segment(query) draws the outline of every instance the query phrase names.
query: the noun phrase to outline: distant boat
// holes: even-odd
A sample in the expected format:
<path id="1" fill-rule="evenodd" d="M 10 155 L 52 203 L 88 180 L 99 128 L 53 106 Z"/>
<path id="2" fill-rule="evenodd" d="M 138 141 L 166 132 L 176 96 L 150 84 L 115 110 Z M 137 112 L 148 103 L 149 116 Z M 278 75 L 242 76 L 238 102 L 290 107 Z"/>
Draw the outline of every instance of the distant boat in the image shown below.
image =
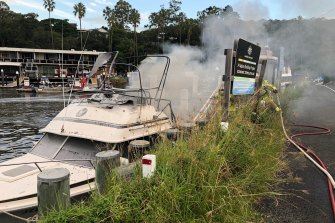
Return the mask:
<path id="1" fill-rule="evenodd" d="M 30 85 L 30 82 L 29 77 L 24 77 L 23 82 L 23 86 L 19 88 L 15 89 L 19 92 L 29 92 L 36 93 L 36 87 L 32 85 Z"/>
<path id="2" fill-rule="evenodd" d="M 51 86 L 41 86 L 37 88 L 35 88 L 36 93 L 62 93 L 64 91 L 65 93 L 69 92 L 71 88 L 70 87 L 54 86 L 55 87 Z"/>
<path id="3" fill-rule="evenodd" d="M 128 90 L 120 89 L 102 90 L 88 98 L 74 100 L 66 107 L 44 128 L 39 131 L 45 133 L 30 152 L 22 156 L 0 163 L 0 212 L 5 211 L 21 216 L 29 216 L 36 212 L 37 202 L 37 175 L 42 171 L 53 168 L 67 168 L 70 172 L 70 193 L 71 197 L 81 196 L 95 189 L 95 170 L 92 162 L 99 151 L 108 150 L 119 150 L 121 155 L 121 166 L 131 165 L 132 160 L 128 146 L 131 140 L 154 136 L 173 127 L 175 120 L 170 101 L 161 98 L 160 93 L 156 98 L 146 97 L 146 91 L 141 87 L 137 89 Z M 162 84 L 157 88 L 157 92 L 163 90 L 168 70 L 167 68 L 162 75 Z M 11 217 L 5 214 L 0 214 L 0 222 L 10 221 Z"/>

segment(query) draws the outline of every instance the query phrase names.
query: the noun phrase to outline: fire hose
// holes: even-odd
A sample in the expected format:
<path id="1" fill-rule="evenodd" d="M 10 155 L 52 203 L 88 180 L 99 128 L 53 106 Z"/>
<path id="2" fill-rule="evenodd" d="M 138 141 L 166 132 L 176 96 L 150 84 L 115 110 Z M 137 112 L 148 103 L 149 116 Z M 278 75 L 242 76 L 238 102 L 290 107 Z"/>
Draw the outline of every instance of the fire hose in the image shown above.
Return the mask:
<path id="1" fill-rule="evenodd" d="M 288 135 L 285 128 L 284 124 L 282 111 L 280 111 L 280 113 L 282 128 L 286 138 L 308 158 L 311 162 L 327 176 L 328 180 L 328 187 L 331 204 L 332 208 L 333 217 L 335 220 L 335 200 L 334 196 L 333 189 L 335 189 L 335 182 L 333 178 L 328 171 L 326 167 L 320 158 L 310 149 L 305 146 L 301 143 L 294 141 L 294 138 L 307 135 L 316 135 L 329 134 L 331 129 L 316 126 L 308 125 L 295 125 L 293 126 L 300 127 L 304 127 L 316 129 L 320 130 L 322 131 L 314 132 L 306 132 L 295 134 L 290 137 Z M 280 107 L 280 102 L 279 97 L 277 94 L 277 100 Z"/>

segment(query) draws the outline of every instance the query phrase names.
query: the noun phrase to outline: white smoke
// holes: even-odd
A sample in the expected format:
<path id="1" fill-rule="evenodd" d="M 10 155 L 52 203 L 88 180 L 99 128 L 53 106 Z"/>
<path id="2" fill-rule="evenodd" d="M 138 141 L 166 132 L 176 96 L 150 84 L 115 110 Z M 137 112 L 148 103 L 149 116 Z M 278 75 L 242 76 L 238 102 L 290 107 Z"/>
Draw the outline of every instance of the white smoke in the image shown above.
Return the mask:
<path id="1" fill-rule="evenodd" d="M 209 17 L 203 24 L 202 40 L 203 48 L 184 46 L 171 46 L 165 47 L 168 51 L 167 55 L 171 60 L 170 67 L 164 91 L 163 97 L 171 100 L 174 111 L 178 117 L 189 120 L 191 120 L 198 112 L 212 93 L 218 86 L 221 81 L 225 66 L 225 59 L 224 50 L 233 47 L 235 38 L 244 38 L 257 43 L 265 43 L 267 38 L 263 35 L 264 30 L 262 25 L 253 21 L 247 23 L 234 19 L 227 19 L 220 17 Z M 165 64 L 165 59 L 159 58 L 148 58 L 141 63 L 140 68 L 142 79 L 143 88 L 152 88 L 158 86 Z M 151 91 L 152 97 L 155 91 Z"/>
<path id="2" fill-rule="evenodd" d="M 243 20 L 258 20 L 265 19 L 269 18 L 269 10 L 261 1 L 257 0 L 240 0 L 233 5 L 234 10 L 238 12 L 240 16 Z"/>
<path id="3" fill-rule="evenodd" d="M 204 51 L 198 48 L 181 46 L 169 46 L 167 55 L 171 60 L 170 68 L 168 74 L 166 84 L 164 90 L 163 98 L 171 100 L 174 111 L 177 116 L 184 119 L 191 119 L 200 109 L 204 103 L 219 84 L 219 77 L 222 76 L 224 61 L 220 63 L 216 63 L 216 61 L 204 61 L 206 56 Z M 166 62 L 165 58 L 148 58 L 142 62 L 140 68 L 144 88 L 153 88 L 158 86 Z M 154 96 L 155 91 L 151 91 L 151 95 Z"/>
<path id="4" fill-rule="evenodd" d="M 241 0 L 237 3 L 240 4 L 237 11 L 245 20 L 217 16 L 209 17 L 204 21 L 201 39 L 202 39 L 202 48 L 182 46 L 169 46 L 167 56 L 171 57 L 171 64 L 163 96 L 171 100 L 174 109 L 178 116 L 185 118 L 194 116 L 199 110 L 207 99 L 218 85 L 219 81 L 224 73 L 225 58 L 224 50 L 233 47 L 234 41 L 236 39 L 242 38 L 259 45 L 262 47 L 270 45 L 270 48 L 274 51 L 274 55 L 278 56 L 280 47 L 284 46 L 289 56 L 285 57 L 286 65 L 301 64 L 299 69 L 308 69 L 321 70 L 317 72 L 329 72 L 333 69 L 331 60 L 333 53 L 334 46 L 333 38 L 335 35 L 335 31 L 329 28 L 330 21 L 316 20 L 308 20 L 303 22 L 299 20 L 288 21 L 283 21 L 279 23 L 272 23 L 274 27 L 269 26 L 266 20 L 259 20 L 259 19 L 268 17 L 269 12 L 261 2 L 256 0 Z M 144 87 L 157 87 L 164 68 L 165 62 L 163 59 L 146 59 L 140 66 Z M 306 13 L 317 4 L 312 1 L 303 1 L 298 0 L 292 1 L 284 0 L 281 4 L 286 7 L 299 7 L 305 3 L 303 7 Z M 335 5 L 335 3 L 326 0 L 322 0 L 320 4 L 326 4 Z M 316 38 L 317 33 L 323 33 L 323 35 Z M 268 37 L 268 29 L 272 30 Z M 293 72 L 298 68 L 292 67 Z M 274 66 L 269 70 L 275 70 Z"/>

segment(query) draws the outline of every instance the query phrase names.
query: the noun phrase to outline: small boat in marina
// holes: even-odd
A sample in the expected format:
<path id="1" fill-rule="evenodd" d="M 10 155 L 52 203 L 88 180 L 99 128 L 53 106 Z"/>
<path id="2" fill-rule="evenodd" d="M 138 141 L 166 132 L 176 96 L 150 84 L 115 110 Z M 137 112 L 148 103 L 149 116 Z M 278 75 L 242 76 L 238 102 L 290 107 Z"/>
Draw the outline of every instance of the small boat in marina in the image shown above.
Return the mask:
<path id="1" fill-rule="evenodd" d="M 28 153 L 22 156 L 0 163 L 0 212 L 8 212 L 25 217 L 30 216 L 36 211 L 37 203 L 37 175 L 44 170 L 56 168 L 67 168 L 70 172 L 70 194 L 72 198 L 82 196 L 95 189 L 95 171 L 93 163 L 98 152 L 106 150 L 119 150 L 121 156 L 120 160 L 121 166 L 131 165 L 133 161 L 131 152 L 127 148 L 131 141 L 137 139 L 147 139 L 153 137 L 173 127 L 175 120 L 170 101 L 161 98 L 168 71 L 169 58 L 166 57 L 167 67 L 164 71 L 155 97 L 151 97 L 147 90 L 142 88 L 136 89 L 102 89 L 91 96 L 86 98 L 75 99 L 66 107 L 44 128 L 40 130 L 44 135 Z M 0 222 L 6 222 L 5 218 L 12 219 L 7 214 L 0 214 Z"/>
<path id="2" fill-rule="evenodd" d="M 30 84 L 30 82 L 29 77 L 24 77 L 23 82 L 23 86 L 19 88 L 15 89 L 18 91 L 16 92 L 29 93 L 36 93 L 36 87 Z"/>

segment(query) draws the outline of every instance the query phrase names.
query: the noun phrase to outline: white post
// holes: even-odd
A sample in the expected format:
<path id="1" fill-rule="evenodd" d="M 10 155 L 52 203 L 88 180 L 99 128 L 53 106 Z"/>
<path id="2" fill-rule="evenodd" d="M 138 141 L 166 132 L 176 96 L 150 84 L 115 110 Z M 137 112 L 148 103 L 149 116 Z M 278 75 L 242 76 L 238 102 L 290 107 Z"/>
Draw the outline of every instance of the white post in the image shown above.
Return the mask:
<path id="1" fill-rule="evenodd" d="M 149 178 L 154 174 L 156 167 L 156 155 L 153 155 L 149 154 L 142 157 L 142 168 L 143 178 Z"/>

